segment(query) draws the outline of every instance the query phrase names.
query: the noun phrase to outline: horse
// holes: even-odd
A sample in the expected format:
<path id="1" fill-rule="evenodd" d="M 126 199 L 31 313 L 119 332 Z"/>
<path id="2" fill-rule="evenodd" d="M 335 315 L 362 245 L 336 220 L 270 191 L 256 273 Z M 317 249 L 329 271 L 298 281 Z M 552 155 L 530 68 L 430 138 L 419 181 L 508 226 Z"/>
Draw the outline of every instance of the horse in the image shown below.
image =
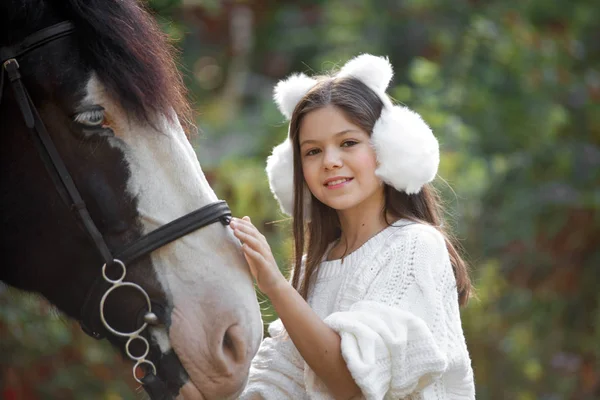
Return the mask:
<path id="1" fill-rule="evenodd" d="M 2 64 L 0 87 L 0 161 L 2 170 L 0 203 L 2 231 L 0 280 L 13 287 L 41 295 L 69 317 L 79 321 L 86 332 L 96 339 L 104 338 L 134 362 L 134 375 L 152 399 L 232 399 L 244 389 L 251 361 L 262 339 L 262 323 L 252 279 L 238 241 L 227 226 L 231 212 L 210 187 L 186 133 L 192 128 L 183 83 L 174 61 L 172 48 L 149 12 L 135 0 L 6 0 L 0 3 L 0 56 Z"/>

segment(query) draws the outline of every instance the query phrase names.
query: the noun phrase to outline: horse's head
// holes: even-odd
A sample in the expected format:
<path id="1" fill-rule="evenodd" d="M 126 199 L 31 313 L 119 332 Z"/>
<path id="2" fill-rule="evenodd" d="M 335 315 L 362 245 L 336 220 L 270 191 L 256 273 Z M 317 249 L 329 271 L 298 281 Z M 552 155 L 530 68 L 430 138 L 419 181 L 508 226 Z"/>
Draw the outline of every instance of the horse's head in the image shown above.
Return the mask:
<path id="1" fill-rule="evenodd" d="M 204 176 L 194 152 L 179 122 L 185 114 L 181 83 L 164 40 L 153 20 L 133 2 L 114 0 L 78 1 L 6 1 L 0 5 L 0 47 L 10 49 L 31 35 L 64 20 L 72 21 L 75 32 L 45 41 L 17 57 L 21 78 L 42 121 L 110 253 L 116 254 L 142 236 L 217 199 Z M 135 283 L 147 293 L 158 319 L 148 318 L 146 297 L 130 286 L 118 287 L 105 297 L 103 314 L 109 325 L 120 332 L 136 331 L 146 320 L 150 325 L 140 333 L 151 343 L 147 358 L 156 366 L 158 377 L 165 383 L 171 396 L 181 393 L 187 398 L 225 398 L 235 396 L 244 386 L 250 362 L 262 338 L 262 325 L 251 277 L 236 239 L 226 225 L 216 222 L 207 225 L 126 264 L 125 281 Z M 114 345 L 125 351 L 125 340 L 106 331 L 100 317 L 100 301 L 108 286 L 100 276 L 104 260 L 88 234 L 78 212 L 61 195 L 60 171 L 53 171 L 44 146 L 31 134 L 8 76 L 3 70 L 4 82 L 0 100 L 2 190 L 0 200 L 3 233 L 2 250 L 4 260 L 0 280 L 28 291 L 40 293 L 71 317 L 85 321 L 88 327 L 107 336 Z M 115 263 L 107 268 L 107 275 L 113 279 L 122 273 Z M 136 356 L 144 350 L 140 340 L 128 350 Z"/>

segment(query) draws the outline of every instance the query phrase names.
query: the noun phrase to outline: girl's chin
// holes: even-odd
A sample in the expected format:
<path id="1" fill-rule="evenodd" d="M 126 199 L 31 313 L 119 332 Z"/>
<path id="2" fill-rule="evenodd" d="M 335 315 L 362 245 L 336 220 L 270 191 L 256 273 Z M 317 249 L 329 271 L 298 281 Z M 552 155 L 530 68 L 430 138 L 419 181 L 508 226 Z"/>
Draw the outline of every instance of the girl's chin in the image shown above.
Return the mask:
<path id="1" fill-rule="evenodd" d="M 366 196 L 362 193 L 348 193 L 344 195 L 333 196 L 325 194 L 322 199 L 319 199 L 322 203 L 338 212 L 349 212 L 355 210 L 360 210 L 360 212 L 369 212 L 369 210 L 376 208 L 380 210 L 383 206 L 385 201 L 384 195 L 382 190 L 381 195 L 378 193 L 370 196 Z"/>
<path id="2" fill-rule="evenodd" d="M 322 203 L 335 210 L 339 212 L 346 211 L 351 209 L 355 207 L 360 203 L 356 201 L 352 201 L 349 199 L 325 199 Z"/>

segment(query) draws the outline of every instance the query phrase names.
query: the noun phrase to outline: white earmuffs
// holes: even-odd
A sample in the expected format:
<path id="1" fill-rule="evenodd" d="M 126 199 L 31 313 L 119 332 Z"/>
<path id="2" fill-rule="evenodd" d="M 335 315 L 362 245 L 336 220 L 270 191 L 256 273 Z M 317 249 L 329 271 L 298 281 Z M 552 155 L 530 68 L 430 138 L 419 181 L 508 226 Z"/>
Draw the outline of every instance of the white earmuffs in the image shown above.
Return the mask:
<path id="1" fill-rule="evenodd" d="M 378 163 L 375 173 L 384 182 L 398 190 L 411 194 L 418 193 L 424 185 L 434 180 L 439 164 L 439 147 L 438 142 L 430 128 L 417 113 L 403 106 L 393 105 L 385 92 L 393 76 L 392 67 L 387 58 L 364 54 L 349 60 L 333 78 L 352 77 L 361 81 L 377 94 L 383 103 L 382 113 L 372 129 L 371 140 L 375 150 Z M 294 197 L 293 176 L 293 150 L 288 131 L 288 139 L 274 148 L 272 153 L 267 159 L 266 170 L 271 190 L 281 207 L 282 211 L 289 215 L 293 214 Z M 301 99 L 317 84 L 317 80 L 300 73 L 294 74 L 278 83 L 274 90 L 274 99 L 280 111 L 289 120 Z M 305 193 L 305 216 L 309 217 L 310 193 Z"/>

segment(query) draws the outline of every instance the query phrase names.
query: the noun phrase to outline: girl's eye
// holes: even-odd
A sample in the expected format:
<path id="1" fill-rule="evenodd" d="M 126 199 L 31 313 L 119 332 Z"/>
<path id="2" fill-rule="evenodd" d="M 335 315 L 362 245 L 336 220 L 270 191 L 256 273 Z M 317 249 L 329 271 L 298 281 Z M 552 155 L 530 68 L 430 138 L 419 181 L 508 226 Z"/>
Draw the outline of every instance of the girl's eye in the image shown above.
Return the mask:
<path id="1" fill-rule="evenodd" d="M 76 114 L 72 119 L 77 123 L 87 127 L 101 127 L 105 122 L 105 113 L 103 107 L 98 106 L 93 108 Z"/>
<path id="2" fill-rule="evenodd" d="M 318 152 L 321 150 L 317 149 L 312 149 L 308 151 L 304 154 L 307 156 L 310 156 L 318 154 Z"/>
<path id="3" fill-rule="evenodd" d="M 358 142 L 353 140 L 348 140 L 342 143 L 342 147 L 350 147 L 355 145 L 359 143 Z"/>

